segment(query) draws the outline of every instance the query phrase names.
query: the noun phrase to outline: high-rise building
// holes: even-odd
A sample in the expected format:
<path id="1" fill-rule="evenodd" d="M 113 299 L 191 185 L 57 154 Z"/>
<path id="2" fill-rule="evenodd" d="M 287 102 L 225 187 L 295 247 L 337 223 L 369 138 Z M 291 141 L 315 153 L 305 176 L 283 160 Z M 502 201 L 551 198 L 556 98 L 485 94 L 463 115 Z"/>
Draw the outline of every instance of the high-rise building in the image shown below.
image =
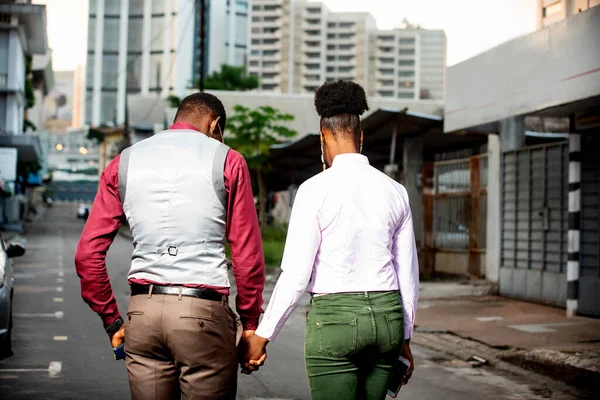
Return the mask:
<path id="1" fill-rule="evenodd" d="M 89 12 L 87 58 L 82 112 L 85 123 L 95 126 L 111 122 L 122 124 L 125 120 L 125 96 L 130 93 L 153 94 L 164 97 L 172 93 L 182 97 L 188 88 L 194 86 L 201 69 L 200 41 L 201 23 L 199 0 L 89 0 Z M 205 0 L 205 72 L 209 73 L 219 69 L 221 64 L 244 65 L 248 34 L 247 26 L 248 12 L 248 1 L 218 0 Z"/>
<path id="2" fill-rule="evenodd" d="M 592 7 L 600 5 L 600 0 L 537 0 L 537 26 L 539 30 L 553 23 L 557 22 L 577 13 L 582 12 Z"/>
<path id="3" fill-rule="evenodd" d="M 262 90 L 290 93 L 311 93 L 324 82 L 341 79 L 354 81 L 362 85 L 370 96 L 395 97 L 415 100 L 424 99 L 443 100 L 446 53 L 446 41 L 444 32 L 439 30 L 427 30 L 405 23 L 403 28 L 387 31 L 379 31 L 370 13 L 332 13 L 323 3 L 298 0 L 253 0 L 252 7 L 250 54 L 248 65 L 249 73 L 259 78 Z"/>
<path id="4" fill-rule="evenodd" d="M 406 24 L 404 28 L 372 33 L 370 40 L 370 82 L 369 86 L 371 95 L 416 100 L 424 100 L 429 99 L 444 100 L 444 82 L 446 58 L 446 40 L 444 30 L 426 30 Z"/>

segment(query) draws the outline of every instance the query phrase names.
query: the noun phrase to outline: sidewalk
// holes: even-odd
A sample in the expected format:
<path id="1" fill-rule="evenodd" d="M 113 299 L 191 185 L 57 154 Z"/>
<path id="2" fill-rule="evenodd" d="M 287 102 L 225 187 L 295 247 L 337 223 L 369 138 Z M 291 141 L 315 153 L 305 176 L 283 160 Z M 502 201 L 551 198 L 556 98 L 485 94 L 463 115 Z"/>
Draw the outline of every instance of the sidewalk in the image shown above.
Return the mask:
<path id="1" fill-rule="evenodd" d="M 453 292 L 454 283 L 424 284 L 422 286 L 419 307 L 417 314 L 415 340 L 420 344 L 436 348 L 445 347 L 468 361 L 475 355 L 485 359 L 492 364 L 496 361 L 506 361 L 586 389 L 598 388 L 600 380 L 600 319 L 581 317 L 566 318 L 564 309 L 557 308 L 489 295 L 470 297 L 451 295 L 471 290 L 474 294 L 486 285 L 466 285 L 469 289 Z"/>

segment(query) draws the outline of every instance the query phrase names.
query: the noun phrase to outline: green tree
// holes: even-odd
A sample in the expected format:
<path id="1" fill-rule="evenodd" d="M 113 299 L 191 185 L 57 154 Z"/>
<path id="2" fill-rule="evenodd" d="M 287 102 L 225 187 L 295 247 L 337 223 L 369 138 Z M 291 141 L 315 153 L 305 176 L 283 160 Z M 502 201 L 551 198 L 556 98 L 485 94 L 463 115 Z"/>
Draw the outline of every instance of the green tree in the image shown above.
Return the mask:
<path id="1" fill-rule="evenodd" d="M 246 76 L 245 69 L 243 66 L 239 67 L 223 64 L 221 67 L 220 71 L 216 71 L 205 78 L 205 89 L 210 90 L 237 91 L 245 91 L 258 88 L 259 84 L 258 78 L 254 76 Z M 200 87 L 199 82 L 196 82 L 196 87 Z"/>
<path id="2" fill-rule="evenodd" d="M 227 120 L 227 129 L 233 136 L 226 139 L 226 143 L 243 155 L 250 170 L 254 172 L 257 180 L 259 207 L 259 221 L 262 230 L 266 225 L 266 196 L 267 192 L 265 178 L 265 173 L 269 170 L 268 157 L 271 146 L 296 136 L 297 132 L 287 127 L 285 123 L 294 120 L 294 115 L 283 113 L 271 106 L 261 106 L 255 109 L 251 109 L 237 104 L 234 108 L 234 115 Z"/>

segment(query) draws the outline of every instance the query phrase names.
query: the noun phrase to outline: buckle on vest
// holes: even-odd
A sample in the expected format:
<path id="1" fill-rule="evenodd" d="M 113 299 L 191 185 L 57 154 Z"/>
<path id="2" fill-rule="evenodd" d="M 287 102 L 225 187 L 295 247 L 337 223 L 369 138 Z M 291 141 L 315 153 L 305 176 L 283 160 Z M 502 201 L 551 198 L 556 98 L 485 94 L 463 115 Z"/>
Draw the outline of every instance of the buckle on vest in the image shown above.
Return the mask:
<path id="1" fill-rule="evenodd" d="M 167 249 L 167 253 L 171 256 L 177 256 L 178 252 L 178 251 L 177 247 L 173 246 L 169 246 Z"/>

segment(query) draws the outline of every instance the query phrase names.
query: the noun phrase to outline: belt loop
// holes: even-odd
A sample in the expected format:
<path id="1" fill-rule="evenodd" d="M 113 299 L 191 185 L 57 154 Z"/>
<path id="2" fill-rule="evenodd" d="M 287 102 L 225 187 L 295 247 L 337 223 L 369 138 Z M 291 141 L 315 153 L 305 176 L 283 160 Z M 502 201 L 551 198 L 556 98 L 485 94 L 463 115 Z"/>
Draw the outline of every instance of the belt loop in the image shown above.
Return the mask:
<path id="1" fill-rule="evenodd" d="M 182 287 L 179 287 L 179 293 L 178 300 L 181 301 L 182 301 Z"/>
<path id="2" fill-rule="evenodd" d="M 148 299 L 150 299 L 152 297 L 153 287 L 155 285 L 151 284 L 150 283 L 148 294 Z"/>

